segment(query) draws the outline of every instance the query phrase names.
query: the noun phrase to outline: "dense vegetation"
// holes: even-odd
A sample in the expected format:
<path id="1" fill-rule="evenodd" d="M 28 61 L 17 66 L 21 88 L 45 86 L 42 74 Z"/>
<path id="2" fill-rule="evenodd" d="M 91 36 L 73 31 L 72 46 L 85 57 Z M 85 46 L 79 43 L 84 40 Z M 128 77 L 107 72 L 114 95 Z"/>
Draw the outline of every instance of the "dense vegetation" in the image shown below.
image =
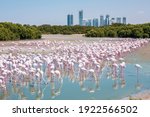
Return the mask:
<path id="1" fill-rule="evenodd" d="M 127 25 L 115 24 L 110 26 L 97 28 L 98 29 L 91 29 L 91 30 L 86 32 L 85 35 L 85 36 L 90 37 L 116 37 L 129 38 L 127 37 L 136 38 L 150 38 L 150 23 L 146 23 L 148 24 L 143 24 L 133 25 L 129 24 Z"/>
<path id="2" fill-rule="evenodd" d="M 18 40 L 31 39 L 37 39 L 41 38 L 41 33 L 37 28 L 36 26 L 32 26 L 26 25 L 16 24 L 8 22 L 2 22 L 4 23 L 0 23 L 0 41 L 14 40 Z"/>
<path id="3" fill-rule="evenodd" d="M 47 25 L 35 26 L 16 24 L 8 22 L 2 22 L 4 23 L 0 23 L 0 41 L 15 40 L 35 39 L 37 39 L 41 38 L 41 35 L 44 34 L 85 34 L 86 37 L 120 37 L 125 38 L 129 37 L 134 38 L 150 38 L 150 23 L 144 24 L 133 25 L 129 24 L 128 25 L 118 24 L 114 24 L 110 26 L 100 27 L 96 27 L 78 26 L 79 25 L 73 26 L 55 26 Z"/>
<path id="4" fill-rule="evenodd" d="M 114 24 L 110 26 L 100 27 L 96 28 L 96 27 L 77 26 L 59 26 L 43 25 L 39 26 L 38 29 L 44 34 L 85 34 L 85 36 L 90 37 L 120 37 L 125 38 L 129 37 L 134 38 L 149 38 L 150 36 L 150 23 L 146 23 L 148 24 L 141 24 L 135 25 L 127 24 L 129 25 L 118 24 Z"/>

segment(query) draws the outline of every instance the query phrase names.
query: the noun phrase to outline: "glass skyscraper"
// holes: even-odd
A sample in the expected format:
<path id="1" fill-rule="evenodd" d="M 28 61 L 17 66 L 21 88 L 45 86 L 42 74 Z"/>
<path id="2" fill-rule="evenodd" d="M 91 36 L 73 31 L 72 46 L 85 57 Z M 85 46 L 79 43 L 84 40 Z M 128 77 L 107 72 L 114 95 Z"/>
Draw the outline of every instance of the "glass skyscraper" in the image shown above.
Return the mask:
<path id="1" fill-rule="evenodd" d="M 86 26 L 87 21 L 86 20 L 82 20 L 82 26 Z"/>
<path id="2" fill-rule="evenodd" d="M 100 26 L 104 26 L 105 25 L 104 20 L 104 16 L 100 16 Z"/>
<path id="3" fill-rule="evenodd" d="M 67 25 L 69 26 L 73 26 L 73 15 L 71 14 L 72 15 L 68 14 L 67 17 Z"/>
<path id="4" fill-rule="evenodd" d="M 106 26 L 110 25 L 110 21 L 109 20 L 110 16 L 108 15 L 107 14 L 105 20 L 105 24 Z"/>
<path id="5" fill-rule="evenodd" d="M 117 23 L 121 24 L 121 18 L 119 17 L 117 17 L 116 22 Z"/>
<path id="6" fill-rule="evenodd" d="M 123 17 L 123 24 L 126 24 L 126 17 Z"/>
<path id="7" fill-rule="evenodd" d="M 92 26 L 92 23 L 90 18 L 87 22 L 86 26 Z"/>
<path id="8" fill-rule="evenodd" d="M 99 25 L 98 24 L 98 20 L 99 19 L 95 18 L 93 20 L 93 25 L 94 27 L 98 27 Z"/>
<path id="9" fill-rule="evenodd" d="M 82 26 L 83 24 L 83 10 L 79 11 L 79 25 Z"/>
<path id="10" fill-rule="evenodd" d="M 73 26 L 73 15 L 71 13 L 71 26 Z"/>

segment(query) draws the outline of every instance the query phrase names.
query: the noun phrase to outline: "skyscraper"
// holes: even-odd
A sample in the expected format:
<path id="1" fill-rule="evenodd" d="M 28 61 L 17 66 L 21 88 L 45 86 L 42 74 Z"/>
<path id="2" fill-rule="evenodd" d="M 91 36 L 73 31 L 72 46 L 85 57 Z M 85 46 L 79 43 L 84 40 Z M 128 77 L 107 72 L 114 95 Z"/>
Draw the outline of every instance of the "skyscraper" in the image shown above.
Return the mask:
<path id="1" fill-rule="evenodd" d="M 98 27 L 99 25 L 98 24 L 98 20 L 99 19 L 95 18 L 93 20 L 93 25 L 94 27 Z"/>
<path id="2" fill-rule="evenodd" d="M 126 17 L 123 17 L 123 24 L 126 24 Z"/>
<path id="3" fill-rule="evenodd" d="M 69 27 L 70 23 L 70 14 L 68 14 L 67 17 L 67 24 Z"/>
<path id="4" fill-rule="evenodd" d="M 86 20 L 82 20 L 82 26 L 86 26 L 87 22 Z"/>
<path id="5" fill-rule="evenodd" d="M 105 24 L 104 20 L 104 16 L 100 16 L 100 26 L 104 26 Z"/>
<path id="6" fill-rule="evenodd" d="M 71 14 L 72 15 L 68 14 L 67 17 L 67 25 L 69 26 L 73 26 L 73 15 Z"/>
<path id="7" fill-rule="evenodd" d="M 110 16 L 108 15 L 107 14 L 105 20 L 105 24 L 106 26 L 110 25 L 110 21 L 109 20 Z"/>
<path id="8" fill-rule="evenodd" d="M 119 17 L 117 17 L 116 22 L 117 23 L 121 24 L 121 18 Z"/>
<path id="9" fill-rule="evenodd" d="M 70 17 L 72 18 L 70 18 L 71 20 L 71 26 L 73 26 L 73 16 L 72 13 Z"/>
<path id="10" fill-rule="evenodd" d="M 92 23 L 90 18 L 87 22 L 86 26 L 92 26 Z"/>
<path id="11" fill-rule="evenodd" d="M 79 11 L 79 25 L 82 26 L 83 24 L 83 10 Z"/>
<path id="12" fill-rule="evenodd" d="M 111 22 L 110 23 L 111 25 L 115 23 L 115 18 L 111 18 Z"/>

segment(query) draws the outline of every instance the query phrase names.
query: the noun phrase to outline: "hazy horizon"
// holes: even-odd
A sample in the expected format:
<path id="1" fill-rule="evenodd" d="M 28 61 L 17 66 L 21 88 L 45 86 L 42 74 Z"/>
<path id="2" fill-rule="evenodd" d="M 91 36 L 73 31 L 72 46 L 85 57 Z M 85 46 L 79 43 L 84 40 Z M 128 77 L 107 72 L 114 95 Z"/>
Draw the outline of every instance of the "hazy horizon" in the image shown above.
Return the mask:
<path id="1" fill-rule="evenodd" d="M 95 1 L 89 0 L 75 0 L 77 1 L 71 0 L 37 0 L 39 1 L 33 0 L 0 0 L 0 22 L 11 22 L 24 24 L 37 25 L 47 24 L 54 25 L 66 25 L 67 21 L 67 14 L 73 14 L 74 16 L 74 25 L 78 25 L 78 12 L 81 10 L 85 11 L 84 12 L 84 19 L 89 19 L 98 18 L 101 16 L 99 15 L 104 15 L 109 14 L 111 18 L 112 17 L 127 17 L 127 23 L 134 24 L 139 24 L 146 23 L 150 22 L 150 16 L 149 12 L 150 10 L 149 3 L 150 5 L 150 0 L 144 0 L 144 2 L 141 0 L 112 0 L 93 0 Z"/>

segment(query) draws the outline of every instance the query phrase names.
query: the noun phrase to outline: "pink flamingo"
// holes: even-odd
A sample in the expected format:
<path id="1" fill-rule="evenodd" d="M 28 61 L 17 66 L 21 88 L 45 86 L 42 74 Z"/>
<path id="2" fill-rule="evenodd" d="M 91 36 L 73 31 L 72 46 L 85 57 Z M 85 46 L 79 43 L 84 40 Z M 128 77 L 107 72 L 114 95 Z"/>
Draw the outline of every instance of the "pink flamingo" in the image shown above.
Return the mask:
<path id="1" fill-rule="evenodd" d="M 121 84 L 122 89 L 125 85 L 124 70 L 124 69 L 126 66 L 125 62 L 121 62 L 123 63 L 120 63 L 120 72 Z"/>

